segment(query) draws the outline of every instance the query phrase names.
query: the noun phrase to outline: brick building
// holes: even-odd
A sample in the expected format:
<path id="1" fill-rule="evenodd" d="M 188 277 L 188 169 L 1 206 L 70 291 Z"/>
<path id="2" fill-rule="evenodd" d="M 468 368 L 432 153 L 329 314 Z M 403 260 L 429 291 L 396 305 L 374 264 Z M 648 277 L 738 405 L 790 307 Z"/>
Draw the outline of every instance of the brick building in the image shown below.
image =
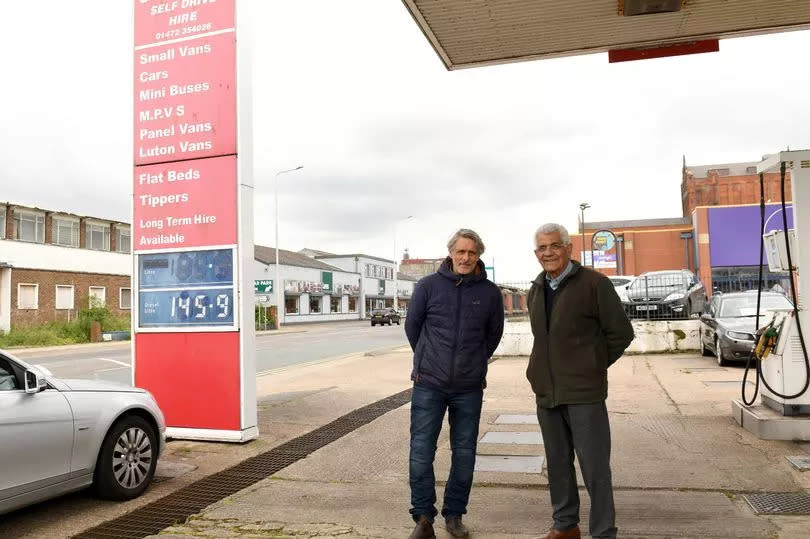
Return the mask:
<path id="1" fill-rule="evenodd" d="M 129 314 L 131 306 L 131 289 L 130 224 L 10 203 L 0 203 L 0 331 L 7 331 L 12 327 L 19 327 L 75 318 L 79 310 L 89 305 L 91 296 L 118 315 Z"/>
<path id="2" fill-rule="evenodd" d="M 582 238 L 582 223 L 577 231 L 572 231 L 573 257 L 609 275 L 617 274 L 636 275 L 649 271 L 675 269 L 688 269 L 698 274 L 707 289 L 745 289 L 754 287 L 759 265 L 760 219 L 759 213 L 760 185 L 756 167 L 760 162 L 751 162 L 688 166 L 684 158 L 681 174 L 682 217 L 657 219 L 584 222 L 584 250 Z M 781 179 L 779 173 L 768 173 L 763 176 L 765 187 L 767 231 L 783 227 L 781 219 Z M 611 231 L 616 239 L 615 245 L 604 251 L 591 251 L 593 236 L 600 231 Z M 792 226 L 792 212 L 790 174 L 787 170 L 785 180 L 788 226 Z M 772 274 L 765 267 L 766 287 L 783 281 L 785 276 Z"/>

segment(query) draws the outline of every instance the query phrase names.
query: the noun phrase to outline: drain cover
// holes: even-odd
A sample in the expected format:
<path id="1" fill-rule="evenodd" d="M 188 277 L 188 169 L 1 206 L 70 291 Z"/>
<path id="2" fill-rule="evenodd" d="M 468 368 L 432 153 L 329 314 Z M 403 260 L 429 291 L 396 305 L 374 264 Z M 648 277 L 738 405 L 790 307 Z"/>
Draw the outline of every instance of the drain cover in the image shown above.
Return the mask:
<path id="1" fill-rule="evenodd" d="M 776 493 L 754 494 L 747 494 L 743 496 L 756 514 L 781 514 L 804 515 L 810 515 L 810 494 L 794 492 L 795 493 Z"/>
<path id="2" fill-rule="evenodd" d="M 480 472 L 484 471 L 499 472 L 520 473 L 541 474 L 544 462 L 544 457 L 536 456 L 510 456 L 488 455 L 477 455 L 474 470 Z"/>
<path id="3" fill-rule="evenodd" d="M 540 432 L 511 432 L 489 431 L 481 438 L 480 443 L 499 444 L 512 444 L 543 445 L 542 437 Z"/>
<path id="4" fill-rule="evenodd" d="M 538 425 L 537 414 L 502 414 L 497 417 L 494 424 L 521 424 Z"/>
<path id="5" fill-rule="evenodd" d="M 810 456 L 787 456 L 786 458 L 792 465 L 795 469 L 802 471 L 806 471 L 810 470 Z"/>

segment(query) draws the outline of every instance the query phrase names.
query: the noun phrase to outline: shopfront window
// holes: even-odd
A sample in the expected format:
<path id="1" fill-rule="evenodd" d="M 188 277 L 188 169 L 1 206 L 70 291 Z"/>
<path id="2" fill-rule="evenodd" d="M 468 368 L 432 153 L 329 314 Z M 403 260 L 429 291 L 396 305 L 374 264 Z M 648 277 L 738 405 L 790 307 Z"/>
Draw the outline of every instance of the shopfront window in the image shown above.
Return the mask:
<path id="1" fill-rule="evenodd" d="M 310 313 L 314 314 L 322 312 L 321 303 L 322 305 L 322 296 L 311 296 L 309 301 L 310 307 Z"/>
<path id="2" fill-rule="evenodd" d="M 285 296 L 285 314 L 299 314 L 299 296 Z"/>
<path id="3" fill-rule="evenodd" d="M 332 296 L 331 299 L 330 312 L 333 313 L 340 313 L 341 311 L 341 307 L 342 297 L 338 296 Z"/>
<path id="4" fill-rule="evenodd" d="M 348 300 L 348 304 L 349 312 L 352 313 L 356 313 L 357 311 L 357 299 L 359 298 L 353 297 L 349 297 Z"/>

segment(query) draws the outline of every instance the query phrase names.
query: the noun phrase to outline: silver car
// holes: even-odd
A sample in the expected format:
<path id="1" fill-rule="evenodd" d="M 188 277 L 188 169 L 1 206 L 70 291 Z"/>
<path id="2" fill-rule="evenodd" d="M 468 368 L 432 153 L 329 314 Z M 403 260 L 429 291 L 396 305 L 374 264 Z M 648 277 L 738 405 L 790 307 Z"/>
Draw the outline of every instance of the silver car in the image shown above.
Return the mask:
<path id="1" fill-rule="evenodd" d="M 0 350 L 0 514 L 46 499 L 92 486 L 98 495 L 106 499 L 123 500 L 134 498 L 144 492 L 152 480 L 159 455 L 165 446 L 165 423 L 163 415 L 153 397 L 145 390 L 112 383 L 83 380 L 60 380 L 44 370 L 27 364 L 7 352 Z"/>

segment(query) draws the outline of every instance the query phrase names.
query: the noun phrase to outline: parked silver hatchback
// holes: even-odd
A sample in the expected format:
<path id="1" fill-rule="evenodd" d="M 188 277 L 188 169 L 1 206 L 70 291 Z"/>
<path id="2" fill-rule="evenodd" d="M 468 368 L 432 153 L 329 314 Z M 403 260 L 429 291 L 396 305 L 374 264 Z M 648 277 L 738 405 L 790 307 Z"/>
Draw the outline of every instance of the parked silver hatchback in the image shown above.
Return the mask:
<path id="1" fill-rule="evenodd" d="M 152 395 L 145 390 L 112 383 L 84 380 L 61 380 L 38 368 L 28 364 L 0 349 L 0 514 L 43 500 L 92 486 L 98 495 L 106 499 L 125 500 L 140 496 L 149 485 L 155 472 L 158 458 L 165 445 L 165 423 L 163 415 Z"/>

